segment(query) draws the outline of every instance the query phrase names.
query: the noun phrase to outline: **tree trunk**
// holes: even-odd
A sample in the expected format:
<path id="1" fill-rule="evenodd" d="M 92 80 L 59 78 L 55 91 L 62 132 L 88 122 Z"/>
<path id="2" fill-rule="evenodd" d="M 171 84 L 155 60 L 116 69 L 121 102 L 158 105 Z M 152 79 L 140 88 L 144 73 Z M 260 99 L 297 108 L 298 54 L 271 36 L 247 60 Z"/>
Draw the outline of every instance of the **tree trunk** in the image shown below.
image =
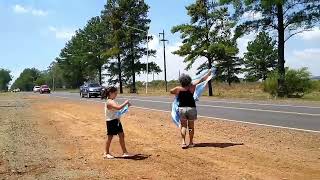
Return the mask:
<path id="1" fill-rule="evenodd" d="M 205 22 L 206 20 L 206 28 L 208 31 L 208 33 L 206 35 L 206 42 L 208 45 L 210 41 L 209 40 L 209 35 L 210 29 L 208 25 L 208 13 L 207 0 L 203 0 L 204 5 L 206 9 Z M 213 96 L 212 83 L 211 79 L 210 81 L 208 81 L 209 96 Z M 211 69 L 212 67 L 212 59 L 210 55 L 209 54 L 207 58 L 208 60 L 208 68 Z"/>
<path id="2" fill-rule="evenodd" d="M 284 31 L 283 12 L 283 8 L 281 4 L 278 4 L 277 6 L 277 10 L 278 28 L 278 70 L 279 74 L 278 85 L 278 96 L 280 97 L 284 97 L 285 95 L 285 70 L 284 63 L 285 65 L 284 54 L 284 46 L 285 42 L 284 37 Z"/>
<path id="3" fill-rule="evenodd" d="M 136 93 L 135 77 L 135 67 L 134 56 L 134 52 L 133 43 L 131 39 L 131 60 L 132 76 L 132 82 L 131 93 Z"/>
<path id="4" fill-rule="evenodd" d="M 99 84 L 102 85 L 102 67 L 101 65 L 98 69 L 99 73 Z"/>
<path id="5" fill-rule="evenodd" d="M 213 96 L 212 81 L 211 79 L 210 81 L 208 81 L 209 96 Z M 212 61 L 210 57 L 208 59 L 208 64 L 209 62 L 208 67 L 210 70 L 212 67 Z"/>
<path id="6" fill-rule="evenodd" d="M 117 57 L 118 61 L 118 68 L 119 72 L 118 70 L 119 85 L 120 87 L 119 86 L 120 90 L 120 94 L 123 94 L 123 87 L 122 80 L 121 65 L 121 58 L 119 53 Z"/>

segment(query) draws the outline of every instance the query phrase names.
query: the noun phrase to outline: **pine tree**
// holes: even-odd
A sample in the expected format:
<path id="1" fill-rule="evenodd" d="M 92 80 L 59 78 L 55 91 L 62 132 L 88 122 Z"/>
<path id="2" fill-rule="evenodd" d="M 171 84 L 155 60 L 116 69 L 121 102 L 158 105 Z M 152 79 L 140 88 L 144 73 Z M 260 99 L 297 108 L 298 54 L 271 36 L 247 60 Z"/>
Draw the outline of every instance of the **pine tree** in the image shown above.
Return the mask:
<path id="1" fill-rule="evenodd" d="M 282 97 L 286 95 L 285 92 L 285 58 L 284 60 L 285 52 L 285 43 L 293 36 L 306 30 L 309 30 L 319 23 L 320 17 L 320 0 L 255 0 L 257 1 L 249 0 L 220 0 L 221 3 L 229 3 L 233 5 L 235 10 L 234 18 L 239 20 L 243 15 L 245 13 L 261 13 L 261 18 L 252 20 L 241 20 L 239 25 L 236 30 L 236 36 L 241 36 L 245 32 L 252 32 L 252 30 L 258 30 L 263 31 L 267 30 L 276 32 L 278 36 L 278 70 L 279 74 L 278 85 L 278 96 Z"/>
<path id="2" fill-rule="evenodd" d="M 263 32 L 259 33 L 255 40 L 248 43 L 247 50 L 248 50 L 244 55 L 244 62 L 246 74 L 246 79 L 250 81 L 257 81 L 261 79 L 264 80 L 266 79 L 268 74 L 273 70 L 276 69 L 277 61 L 277 49 L 275 48 L 276 44 L 276 43 L 266 32 Z"/>

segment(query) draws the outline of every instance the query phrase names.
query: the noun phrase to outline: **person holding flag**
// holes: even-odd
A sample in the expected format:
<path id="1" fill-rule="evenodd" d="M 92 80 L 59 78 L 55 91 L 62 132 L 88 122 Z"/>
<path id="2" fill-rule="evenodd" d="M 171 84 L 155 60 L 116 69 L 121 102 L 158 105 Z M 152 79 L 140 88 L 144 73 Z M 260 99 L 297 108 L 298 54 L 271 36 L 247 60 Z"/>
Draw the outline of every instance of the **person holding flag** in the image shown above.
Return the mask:
<path id="1" fill-rule="evenodd" d="M 204 90 L 204 88 L 209 80 L 212 78 L 213 71 L 208 70 L 208 72 L 201 77 L 199 77 L 192 82 L 190 75 L 182 74 L 179 79 L 180 85 L 170 90 L 170 93 L 175 95 L 176 98 L 173 104 L 173 109 L 172 113 L 173 119 L 176 124 L 180 126 L 182 140 L 182 144 L 181 146 L 183 150 L 189 147 L 194 147 L 193 136 L 194 138 L 194 122 L 197 118 L 196 99 L 198 100 L 199 96 Z M 189 139 L 190 137 L 189 145 L 186 144 L 186 139 L 187 128 L 189 131 Z"/>

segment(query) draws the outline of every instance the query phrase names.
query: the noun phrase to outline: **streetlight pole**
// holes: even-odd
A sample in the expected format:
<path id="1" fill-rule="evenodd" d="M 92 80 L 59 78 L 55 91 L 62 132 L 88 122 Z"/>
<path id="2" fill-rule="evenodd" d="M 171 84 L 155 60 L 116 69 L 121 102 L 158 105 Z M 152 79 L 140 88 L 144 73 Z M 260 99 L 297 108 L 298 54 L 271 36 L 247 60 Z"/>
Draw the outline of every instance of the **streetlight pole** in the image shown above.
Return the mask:
<path id="1" fill-rule="evenodd" d="M 166 49 L 165 43 L 169 41 L 165 39 L 165 34 L 164 29 L 162 33 L 159 33 L 159 36 L 162 35 L 162 39 L 160 41 L 164 42 L 163 43 L 163 51 L 164 55 L 163 53 L 164 61 L 164 75 L 166 90 L 167 93 L 168 91 L 167 81 L 166 66 L 166 56 L 165 47 Z"/>
<path id="2" fill-rule="evenodd" d="M 146 95 L 148 92 L 148 81 L 149 67 L 148 68 L 149 60 L 149 44 L 148 46 L 149 42 L 149 35 L 148 37 L 149 32 L 141 29 L 137 28 L 127 25 L 124 24 L 124 26 L 128 27 L 129 28 L 134 29 L 138 31 L 146 33 L 147 47 L 147 56 L 146 71 L 147 71 L 146 74 Z"/>

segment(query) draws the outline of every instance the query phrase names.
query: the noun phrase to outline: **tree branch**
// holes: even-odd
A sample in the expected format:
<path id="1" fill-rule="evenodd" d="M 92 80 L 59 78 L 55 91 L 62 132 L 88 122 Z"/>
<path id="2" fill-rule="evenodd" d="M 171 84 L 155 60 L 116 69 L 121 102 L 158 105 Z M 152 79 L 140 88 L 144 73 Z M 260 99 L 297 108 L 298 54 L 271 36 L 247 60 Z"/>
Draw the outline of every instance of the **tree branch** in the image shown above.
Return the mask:
<path id="1" fill-rule="evenodd" d="M 284 42 L 288 41 L 289 39 L 295 35 L 296 35 L 305 31 L 309 31 L 311 30 L 304 29 L 302 30 L 301 30 L 289 35 L 285 40 Z"/>

